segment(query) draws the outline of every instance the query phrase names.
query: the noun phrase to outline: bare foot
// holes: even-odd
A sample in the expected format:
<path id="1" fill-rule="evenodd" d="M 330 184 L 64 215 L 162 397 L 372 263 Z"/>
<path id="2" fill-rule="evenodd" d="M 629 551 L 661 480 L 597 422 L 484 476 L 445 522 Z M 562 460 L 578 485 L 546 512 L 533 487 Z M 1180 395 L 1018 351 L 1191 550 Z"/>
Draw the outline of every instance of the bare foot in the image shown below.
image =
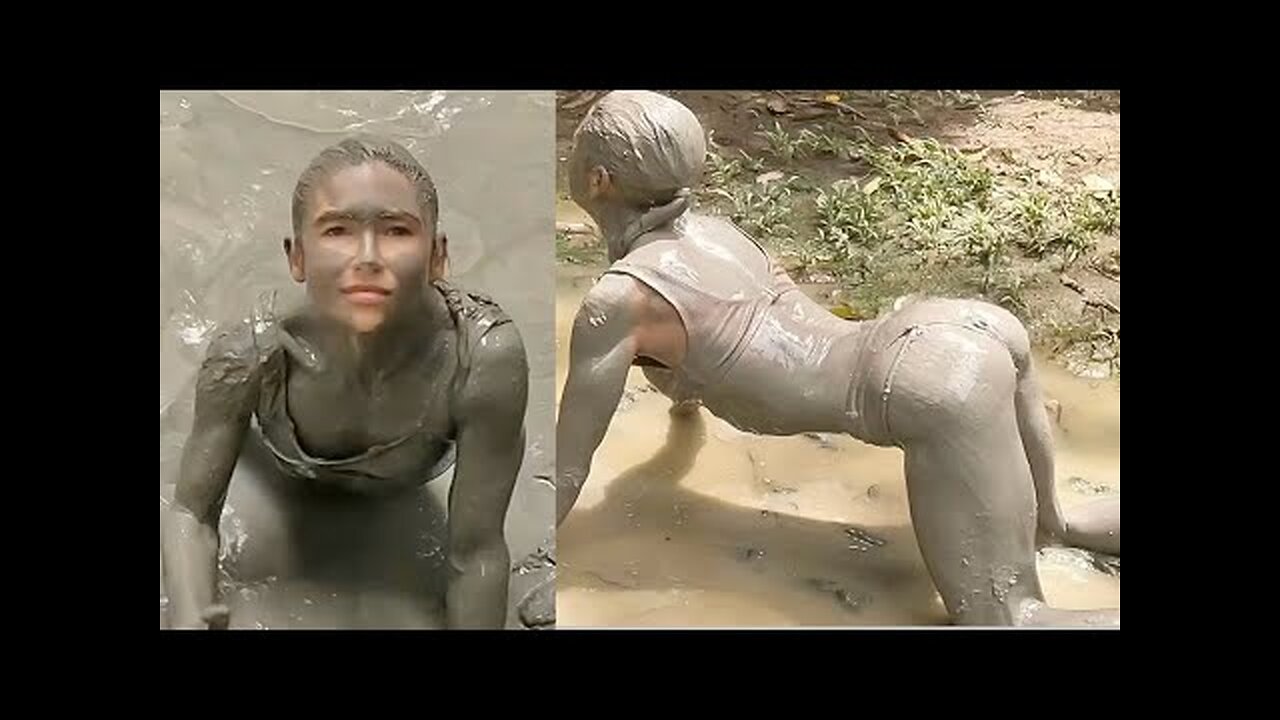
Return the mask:
<path id="1" fill-rule="evenodd" d="M 210 630 L 226 630 L 229 626 L 229 609 L 226 605 L 220 604 L 215 604 L 205 609 L 200 616 L 202 620 Z"/>

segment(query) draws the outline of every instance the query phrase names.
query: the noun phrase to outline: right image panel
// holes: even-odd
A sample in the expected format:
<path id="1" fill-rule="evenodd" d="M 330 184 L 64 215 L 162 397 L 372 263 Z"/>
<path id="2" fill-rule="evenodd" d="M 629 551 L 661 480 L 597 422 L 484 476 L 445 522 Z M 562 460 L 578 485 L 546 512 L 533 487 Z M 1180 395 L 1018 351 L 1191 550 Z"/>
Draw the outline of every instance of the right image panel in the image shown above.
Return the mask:
<path id="1" fill-rule="evenodd" d="M 1120 626 L 1120 93 L 1116 91 L 618 91 L 562 91 L 557 94 L 556 361 L 557 627 Z"/>

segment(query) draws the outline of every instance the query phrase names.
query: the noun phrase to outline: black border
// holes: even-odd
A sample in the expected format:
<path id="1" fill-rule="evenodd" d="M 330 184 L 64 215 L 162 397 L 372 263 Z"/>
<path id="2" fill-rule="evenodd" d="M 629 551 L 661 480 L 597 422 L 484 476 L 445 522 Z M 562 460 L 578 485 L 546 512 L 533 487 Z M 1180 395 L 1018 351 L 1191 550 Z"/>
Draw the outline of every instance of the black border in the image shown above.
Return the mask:
<path id="1" fill-rule="evenodd" d="M 779 6 L 699 6 L 687 4 L 633 9 L 612 18 L 599 6 L 568 6 L 514 21 L 505 8 L 485 27 L 466 27 L 454 19 L 408 50 L 360 43 L 333 28 L 317 33 L 300 27 L 276 40 L 263 30 L 235 36 L 201 37 L 203 24 L 184 29 L 181 48 L 165 45 L 158 69 L 161 89 L 327 89 L 610 89 L 623 88 L 708 89 L 934 89 L 1047 90 L 1120 89 L 1123 72 L 1115 48 L 1124 46 L 1118 25 L 1067 18 L 1032 26 L 1001 27 L 1001 13 L 975 7 L 939 11 L 891 7 L 857 8 L 868 15 L 855 17 L 812 6 L 793 8 L 804 22 L 788 21 Z M 654 27 L 665 21 L 674 29 L 671 40 L 655 39 Z M 887 11 L 888 17 L 875 18 L 874 10 Z M 1025 7 L 1019 19 L 1032 20 Z"/>
<path id="2" fill-rule="evenodd" d="M 574 66 L 531 60 L 513 64 L 489 65 L 478 63 L 425 68 L 403 65 L 375 66 L 351 64 L 329 66 L 206 64 L 161 66 L 160 90 L 274 90 L 297 89 L 336 90 L 456 89 L 481 90 L 519 89 L 526 90 L 643 88 L 749 90 L 764 88 L 795 89 L 863 88 L 872 89 L 908 89 L 1045 90 L 1120 89 L 1121 76 L 1116 67 L 1090 63 L 1073 56 L 1027 63 L 1010 58 L 981 63 L 927 63 L 917 59 L 870 65 L 834 59 L 807 64 L 795 61 L 728 67 L 712 63 L 665 66 L 661 63 L 646 67 L 629 64 Z"/>

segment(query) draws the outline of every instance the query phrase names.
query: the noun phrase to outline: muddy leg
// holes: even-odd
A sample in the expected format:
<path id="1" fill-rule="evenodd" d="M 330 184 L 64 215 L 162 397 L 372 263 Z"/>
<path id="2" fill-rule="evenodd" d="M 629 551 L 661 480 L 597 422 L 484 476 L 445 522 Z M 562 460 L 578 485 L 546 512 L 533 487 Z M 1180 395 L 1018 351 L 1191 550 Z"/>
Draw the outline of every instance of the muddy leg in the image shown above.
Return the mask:
<path id="1" fill-rule="evenodd" d="M 1015 401 L 1018 374 L 1005 346 L 993 339 L 949 328 L 924 335 L 903 355 L 889 398 L 889 427 L 903 446 L 911 517 L 923 558 L 954 623 L 975 625 L 1092 624 L 1111 619 L 1118 623 L 1118 610 L 1078 612 L 1046 608 L 1036 566 L 1037 503 L 1031 463 L 1021 437 Z"/>
<path id="2" fill-rule="evenodd" d="M 1046 540 L 1054 539 L 1074 546 L 1119 556 L 1120 552 L 1119 498 L 1106 498 L 1065 510 L 1061 507 L 1056 494 L 1052 434 L 1037 377 L 1028 355 L 1020 358 L 1015 355 L 1015 363 L 1020 359 L 1016 396 L 1018 428 L 1033 478 L 1037 497 L 1039 528 Z"/>
<path id="3" fill-rule="evenodd" d="M 923 558 L 953 621 L 959 624 L 988 625 L 1016 625 L 1023 600 L 1044 601 L 1035 563 L 1035 502 L 1029 470 L 1013 424 L 1011 407 L 1002 428 L 990 428 L 980 434 L 913 442 L 904 447 L 911 519 Z"/>
<path id="4" fill-rule="evenodd" d="M 1117 556 L 1120 556 L 1120 498 L 1116 496 L 1102 498 L 1086 503 L 1074 506 L 1066 510 L 1066 531 L 1063 538 L 1067 544 Z"/>

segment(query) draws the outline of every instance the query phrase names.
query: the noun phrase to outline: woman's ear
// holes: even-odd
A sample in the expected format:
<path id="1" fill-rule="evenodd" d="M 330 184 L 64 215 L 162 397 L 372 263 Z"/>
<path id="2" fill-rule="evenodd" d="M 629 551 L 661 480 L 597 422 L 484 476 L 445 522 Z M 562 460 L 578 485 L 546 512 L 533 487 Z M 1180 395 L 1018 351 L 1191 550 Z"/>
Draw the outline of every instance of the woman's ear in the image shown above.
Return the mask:
<path id="1" fill-rule="evenodd" d="M 301 242 L 287 237 L 283 241 L 283 247 L 289 267 L 291 277 L 297 282 L 301 283 L 305 281 L 305 265 L 302 251 Z"/>
<path id="2" fill-rule="evenodd" d="M 448 252 L 448 239 L 446 233 L 440 232 L 437 235 L 433 243 L 432 252 L 429 262 L 428 271 L 428 280 L 433 281 L 438 280 L 443 278 L 447 270 Z"/>

